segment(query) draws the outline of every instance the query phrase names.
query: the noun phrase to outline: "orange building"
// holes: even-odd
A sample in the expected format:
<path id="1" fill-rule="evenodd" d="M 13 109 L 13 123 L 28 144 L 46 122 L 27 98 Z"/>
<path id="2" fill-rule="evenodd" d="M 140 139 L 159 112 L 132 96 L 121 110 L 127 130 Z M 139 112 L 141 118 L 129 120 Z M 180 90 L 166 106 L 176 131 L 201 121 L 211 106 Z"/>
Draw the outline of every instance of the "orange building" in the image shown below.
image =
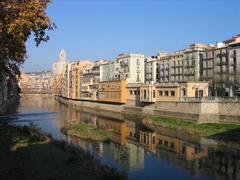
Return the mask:
<path id="1" fill-rule="evenodd" d="M 126 135 L 127 130 L 125 129 L 127 129 L 126 122 L 119 120 L 114 120 L 103 118 L 101 120 L 97 122 L 97 126 L 104 129 L 112 131 L 114 134 L 114 142 L 119 144 L 122 145 L 126 145 L 126 139 L 127 133 Z"/>
<path id="2" fill-rule="evenodd" d="M 99 83 L 99 99 L 97 99 L 101 102 L 105 102 L 118 103 L 122 104 L 126 103 L 126 80 L 116 80 L 114 81 L 103 81 Z"/>

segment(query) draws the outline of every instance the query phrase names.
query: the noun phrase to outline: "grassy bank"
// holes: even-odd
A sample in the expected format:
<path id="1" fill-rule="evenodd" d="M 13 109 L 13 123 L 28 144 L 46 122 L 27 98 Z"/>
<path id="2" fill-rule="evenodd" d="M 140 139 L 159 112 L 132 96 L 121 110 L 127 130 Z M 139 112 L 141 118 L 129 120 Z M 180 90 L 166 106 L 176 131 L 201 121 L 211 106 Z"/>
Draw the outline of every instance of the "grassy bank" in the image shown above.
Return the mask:
<path id="1" fill-rule="evenodd" d="M 170 128 L 183 131 L 190 134 L 198 134 L 205 137 L 209 137 L 222 140 L 240 141 L 240 125 L 228 124 L 198 124 L 188 121 L 180 119 L 162 118 L 163 117 L 151 116 L 145 116 L 143 122 L 145 125 L 152 126 L 158 126 Z"/>
<path id="2" fill-rule="evenodd" d="M 91 125 L 87 124 L 77 123 L 73 123 L 75 124 L 70 124 L 66 131 L 67 134 L 70 135 L 76 136 L 81 138 L 88 139 L 96 141 L 108 141 L 112 140 L 113 136 L 113 133 L 105 130 L 100 129 Z"/>
<path id="3" fill-rule="evenodd" d="M 38 179 L 43 180 L 49 179 L 53 180 L 56 179 L 60 180 L 91 179 L 124 179 L 125 176 L 108 167 L 102 165 L 90 155 L 79 149 L 72 147 L 61 142 L 53 142 L 48 138 L 38 133 L 38 131 L 25 127 L 18 127 L 6 125 L 0 125 L 0 170 L 0 179 L 8 180 L 9 179 L 13 180 L 17 179 L 32 180 Z"/>

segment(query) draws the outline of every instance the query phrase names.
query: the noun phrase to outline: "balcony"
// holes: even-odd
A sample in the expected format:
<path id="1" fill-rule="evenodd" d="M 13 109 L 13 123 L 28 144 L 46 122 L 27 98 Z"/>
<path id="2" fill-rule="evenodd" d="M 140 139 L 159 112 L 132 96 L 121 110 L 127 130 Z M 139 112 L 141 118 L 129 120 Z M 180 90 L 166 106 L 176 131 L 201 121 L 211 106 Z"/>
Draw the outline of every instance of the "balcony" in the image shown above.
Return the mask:
<path id="1" fill-rule="evenodd" d="M 194 68 L 196 66 L 192 64 L 190 64 L 183 67 L 186 68 Z"/>
<path id="2" fill-rule="evenodd" d="M 172 75 L 177 76 L 181 76 L 183 74 L 179 72 L 176 72 Z"/>
<path id="3" fill-rule="evenodd" d="M 128 66 L 130 64 L 128 62 L 122 61 L 120 62 L 120 66 Z"/>
<path id="4" fill-rule="evenodd" d="M 236 75 L 236 71 L 232 70 L 230 70 L 229 73 L 231 75 Z"/>
<path id="5" fill-rule="evenodd" d="M 137 82 L 141 82 L 141 78 L 137 78 L 136 81 Z"/>
<path id="6" fill-rule="evenodd" d="M 229 65 L 232 66 L 236 66 L 236 63 L 234 62 L 229 62 Z"/>

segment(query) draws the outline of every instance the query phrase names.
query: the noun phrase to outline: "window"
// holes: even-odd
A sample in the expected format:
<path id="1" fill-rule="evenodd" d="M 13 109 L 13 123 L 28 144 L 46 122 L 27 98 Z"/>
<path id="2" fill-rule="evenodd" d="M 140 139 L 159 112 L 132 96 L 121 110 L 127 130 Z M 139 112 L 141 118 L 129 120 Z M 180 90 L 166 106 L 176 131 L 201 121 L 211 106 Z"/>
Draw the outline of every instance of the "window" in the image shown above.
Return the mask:
<path id="1" fill-rule="evenodd" d="M 159 91 L 159 96 L 163 96 L 163 91 Z"/>
<path id="2" fill-rule="evenodd" d="M 167 147 L 168 145 L 168 141 L 164 141 L 164 146 Z"/>
<path id="3" fill-rule="evenodd" d="M 153 146 L 155 143 L 155 135 L 153 138 Z"/>
<path id="4" fill-rule="evenodd" d="M 164 142 L 160 139 L 158 142 L 159 145 L 162 145 L 163 143 Z"/>
<path id="5" fill-rule="evenodd" d="M 203 93 L 204 95 L 203 91 L 204 90 L 199 90 L 199 97 L 203 97 Z"/>
<path id="6" fill-rule="evenodd" d="M 170 143 L 170 148 L 174 149 L 174 147 L 175 147 L 173 142 Z"/>
<path id="7" fill-rule="evenodd" d="M 134 94 L 133 93 L 132 89 L 131 91 L 130 89 L 130 95 Z"/>
<path id="8" fill-rule="evenodd" d="M 153 90 L 153 98 L 155 98 L 155 90 Z"/>
<path id="9" fill-rule="evenodd" d="M 167 91 L 163 92 L 165 93 L 165 96 L 169 96 L 169 92 Z"/>
<path id="10" fill-rule="evenodd" d="M 140 61 L 141 60 L 137 59 L 137 65 L 140 65 Z"/>
<path id="11" fill-rule="evenodd" d="M 137 82 L 140 82 L 140 77 L 141 76 L 137 75 Z"/>
<path id="12" fill-rule="evenodd" d="M 171 91 L 171 96 L 175 96 L 175 91 Z"/>
<path id="13" fill-rule="evenodd" d="M 182 95 L 185 96 L 186 96 L 186 89 L 184 87 L 182 90 Z"/>
<path id="14" fill-rule="evenodd" d="M 137 91 L 135 89 L 134 94 L 135 95 L 137 95 Z"/>

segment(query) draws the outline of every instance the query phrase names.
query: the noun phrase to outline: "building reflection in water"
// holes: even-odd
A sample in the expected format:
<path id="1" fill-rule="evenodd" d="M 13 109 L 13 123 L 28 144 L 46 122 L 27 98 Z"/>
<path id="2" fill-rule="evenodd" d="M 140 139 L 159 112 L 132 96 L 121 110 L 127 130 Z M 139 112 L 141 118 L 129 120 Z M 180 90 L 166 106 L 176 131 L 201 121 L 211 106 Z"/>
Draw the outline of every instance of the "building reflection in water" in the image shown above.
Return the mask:
<path id="1" fill-rule="evenodd" d="M 99 115 L 100 112 L 90 112 L 78 110 L 61 104 L 54 100 L 54 98 L 48 99 L 31 96 L 23 99 L 24 102 L 21 108 L 30 109 L 33 107 L 38 107 L 53 112 L 61 112 L 54 116 L 59 120 L 53 122 L 56 127 L 60 129 L 68 123 L 73 122 L 87 123 L 114 133 L 114 138 L 113 142 L 109 143 L 95 142 L 73 137 L 67 137 L 67 141 L 77 145 L 91 153 L 96 153 L 101 157 L 109 156 L 112 159 L 129 170 L 140 170 L 144 169 L 145 159 L 145 152 L 150 152 L 155 158 L 169 161 L 173 166 L 186 170 L 195 176 L 205 175 L 212 176 L 218 179 L 231 180 L 235 180 L 240 179 L 240 149 L 239 144 L 234 146 L 234 149 L 232 143 L 229 147 L 218 145 L 219 142 L 199 137 L 195 137 L 187 135 L 181 132 L 177 132 L 173 130 L 164 128 L 158 128 L 152 129 L 142 124 L 140 119 L 136 119 L 122 116 L 123 115 L 110 115 L 106 113 Z"/>
<path id="2" fill-rule="evenodd" d="M 202 174 L 209 175 L 222 179 L 234 179 L 236 180 L 240 178 L 240 164 L 239 156 L 239 151 L 236 155 L 220 154 L 227 149 L 220 149 L 215 146 L 213 148 L 201 142 L 201 138 L 188 140 L 188 137 L 181 138 L 174 136 L 162 134 L 162 132 L 156 131 L 146 127 L 138 121 L 128 120 L 111 119 L 106 117 L 99 116 L 95 114 L 90 114 L 87 112 L 79 112 L 72 109 L 68 118 L 70 120 L 87 123 L 91 124 L 99 128 L 114 132 L 114 141 L 108 144 L 102 143 L 87 143 L 87 141 L 81 140 L 79 138 L 79 145 L 84 149 L 92 151 L 97 150 L 99 156 L 106 154 L 122 166 L 130 170 L 139 170 L 144 169 L 144 158 L 145 152 L 151 152 L 151 154 L 157 158 L 170 161 L 175 167 L 188 170 L 193 175 L 198 176 Z"/>

